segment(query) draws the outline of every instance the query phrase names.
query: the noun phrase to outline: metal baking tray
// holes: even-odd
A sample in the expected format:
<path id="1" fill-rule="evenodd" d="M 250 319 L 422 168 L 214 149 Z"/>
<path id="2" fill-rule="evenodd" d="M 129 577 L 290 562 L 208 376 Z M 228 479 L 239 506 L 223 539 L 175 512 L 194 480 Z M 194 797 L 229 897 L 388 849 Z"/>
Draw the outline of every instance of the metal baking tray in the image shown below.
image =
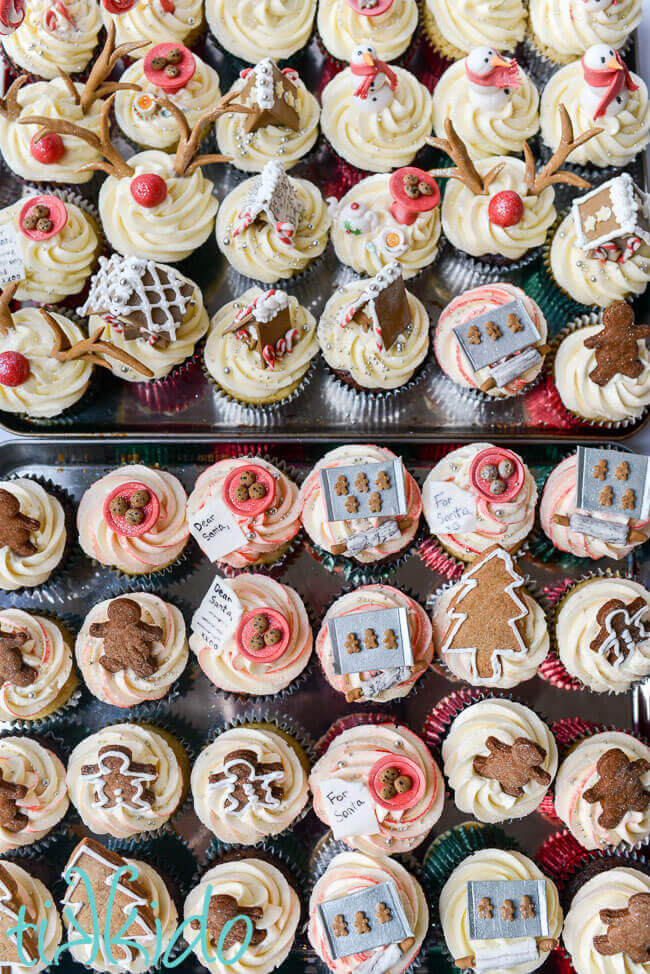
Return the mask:
<path id="1" fill-rule="evenodd" d="M 158 465 L 179 477 L 189 492 L 202 468 L 238 446 L 216 446 L 115 440 L 85 441 L 74 438 L 35 443 L 20 439 L 0 445 L 0 478 L 28 475 L 47 479 L 64 489 L 76 505 L 86 487 L 116 465 L 137 461 Z M 169 582 L 164 575 L 129 581 L 94 565 L 79 552 L 73 552 L 71 570 L 38 593 L 0 594 L 0 605 L 57 612 L 79 625 L 94 603 L 117 593 L 145 587 L 183 608 L 187 625 L 216 571 L 206 558 L 191 558 L 185 579 Z M 571 715 L 628 728 L 634 727 L 633 695 L 612 696 L 562 691 L 536 678 L 511 691 L 514 696 L 530 704 L 550 721 Z M 315 662 L 307 680 L 292 694 L 275 703 L 259 703 L 266 711 L 295 718 L 316 740 L 340 715 L 377 710 L 376 706 L 353 707 L 329 687 Z M 317 620 L 348 585 L 342 576 L 328 572 L 301 546 L 296 556 L 272 574 L 296 588 Z M 203 737 L 216 725 L 247 711 L 247 705 L 217 691 L 199 671 L 187 695 L 171 704 L 170 711 L 192 724 Z M 430 671 L 417 690 L 401 701 L 379 707 L 421 734 L 426 711 L 459 685 Z M 590 563 L 556 553 L 544 562 L 529 551 L 520 558 L 521 568 L 533 578 L 539 589 L 590 570 Z M 431 571 L 415 553 L 387 581 L 408 590 L 425 605 L 445 579 Z M 289 445 L 266 443 L 262 451 L 273 458 L 286 460 L 302 476 L 331 445 Z M 538 813 L 505 827 L 530 855 L 554 829 Z M 536 475 L 543 477 L 563 457 L 560 447 L 514 444 Z M 406 465 L 420 482 L 448 445 L 428 448 L 416 444 L 401 451 Z M 211 837 L 190 809 L 173 826 L 199 857 L 205 851 Z M 120 712 L 93 699 L 75 712 L 74 721 L 93 730 L 119 718 Z M 647 585 L 650 580 L 650 550 L 645 545 L 617 567 L 633 573 Z M 310 852 L 325 829 L 311 811 L 295 830 L 305 850 Z M 445 811 L 430 838 L 466 819 L 448 798 Z M 309 957 L 303 934 L 299 936 L 288 970 L 307 970 Z M 647 731 L 647 718 L 640 693 L 637 697 L 639 730 Z M 198 966 L 189 961 L 180 969 L 193 972 Z M 439 961 L 432 960 L 428 970 L 439 970 Z M 421 856 L 428 845 L 428 839 L 416 852 Z M 596 563 L 598 568 L 607 567 L 606 561 Z"/>
<path id="2" fill-rule="evenodd" d="M 543 380 L 523 396 L 493 404 L 464 394 L 441 371 L 431 349 L 428 372 L 410 389 L 376 401 L 352 393 L 332 376 L 321 358 L 311 382 L 295 400 L 272 411 L 251 410 L 220 397 L 202 370 L 202 341 L 193 358 L 162 382 L 130 384 L 110 375 L 94 375 L 92 393 L 68 415 L 42 422 L 0 412 L 0 424 L 8 431 L 23 435 L 53 436 L 67 434 L 90 437 L 120 435 L 165 437 L 171 439 L 227 440 L 235 435 L 252 440 L 271 433 L 277 440 L 350 440 L 362 435 L 397 440 L 405 436 L 430 441 L 471 440 L 489 431 L 491 438 L 546 439 L 602 438 L 602 428 L 569 421 L 550 383 Z M 406 285 L 424 302 L 434 326 L 442 309 L 455 295 L 483 281 L 446 245 L 435 263 Z M 228 266 L 213 237 L 179 267 L 201 286 L 210 315 L 248 288 L 251 282 Z M 355 276 L 350 269 L 338 264 L 331 242 L 320 262 L 297 281 L 278 284 L 293 294 L 317 317 L 335 289 Z M 519 273 L 507 276 L 539 302 L 549 321 L 551 337 L 584 308 L 572 302 L 547 280 L 540 258 Z M 340 165 L 322 136 L 313 150 L 291 173 L 314 180 L 325 196 L 342 195 Z M 309 45 L 288 63 L 298 70 L 309 89 L 318 93 L 334 71 L 313 37 Z M 400 61 L 432 90 L 445 66 L 439 57 L 433 57 L 427 43 L 419 37 Z M 219 71 L 222 90 L 226 92 L 244 64 L 225 54 L 208 37 L 199 53 Z M 220 200 L 247 175 L 228 165 L 205 167 Z M 0 208 L 21 195 L 22 184 L 6 170 L 0 183 Z M 420 153 L 416 163 L 424 168 L 445 164 L 446 157 L 429 148 Z M 647 186 L 644 154 L 628 169 L 640 185 Z M 649 319 L 650 296 L 644 296 L 636 304 L 637 320 Z M 537 61 L 529 70 L 541 89 L 549 72 Z M 570 188 L 557 187 L 557 208 L 560 213 L 572 197 Z M 638 430 L 646 419 L 607 434 L 620 439 Z M 632 69 L 639 65 L 635 42 L 625 55 Z M 525 68 L 527 55 L 524 50 L 516 52 Z M 128 156 L 134 151 L 125 142 L 120 143 Z M 539 157 L 539 138 L 531 144 Z M 594 182 L 603 180 L 594 169 Z"/>

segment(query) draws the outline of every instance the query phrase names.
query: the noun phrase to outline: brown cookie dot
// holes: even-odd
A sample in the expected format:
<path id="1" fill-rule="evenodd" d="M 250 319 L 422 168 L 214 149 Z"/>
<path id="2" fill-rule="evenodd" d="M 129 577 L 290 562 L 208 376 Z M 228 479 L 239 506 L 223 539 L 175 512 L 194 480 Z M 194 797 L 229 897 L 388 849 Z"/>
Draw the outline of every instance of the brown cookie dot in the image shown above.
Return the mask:
<path id="1" fill-rule="evenodd" d="M 412 786 L 412 779 L 406 775 L 400 775 L 393 783 L 393 787 L 398 794 L 403 794 L 411 790 Z"/>
<path id="2" fill-rule="evenodd" d="M 31 230 L 35 229 L 38 221 L 38 219 L 33 212 L 26 214 L 22 222 L 22 227 L 27 230 Z"/>
<path id="3" fill-rule="evenodd" d="M 282 637 L 282 633 L 280 629 L 276 628 L 271 628 L 265 633 L 264 638 L 264 642 L 268 645 L 276 645 L 281 642 Z"/>
<path id="4" fill-rule="evenodd" d="M 496 480 L 498 475 L 498 467 L 494 464 L 485 464 L 480 468 L 479 475 L 482 480 L 488 482 Z"/>
<path id="5" fill-rule="evenodd" d="M 254 472 L 250 471 L 244 471 L 240 476 L 239 481 L 242 486 L 249 487 L 256 482 L 256 478 Z"/>
<path id="6" fill-rule="evenodd" d="M 249 497 L 253 499 L 260 499 L 266 496 L 267 490 L 266 486 L 260 482 L 254 482 L 248 489 Z"/>
<path id="7" fill-rule="evenodd" d="M 182 59 L 182 53 L 180 49 L 176 48 L 171 48 L 167 53 L 167 59 L 168 63 L 173 64 L 178 64 Z"/>
<path id="8" fill-rule="evenodd" d="M 399 769 L 393 766 L 389 766 L 381 771 L 379 775 L 379 779 L 382 784 L 393 784 L 394 782 L 400 775 Z"/>
<path id="9" fill-rule="evenodd" d="M 134 508 L 129 508 L 125 514 L 125 518 L 127 522 L 133 525 L 139 525 L 144 521 L 145 517 L 144 513 L 142 510 Z"/>
<path id="10" fill-rule="evenodd" d="M 250 637 L 249 644 L 249 648 L 254 651 L 259 651 L 263 649 L 265 645 L 265 641 L 264 637 L 260 634 L 256 634 Z"/>
<path id="11" fill-rule="evenodd" d="M 386 783 L 381 786 L 378 793 L 383 800 L 387 801 L 395 797 L 395 789 L 393 783 Z"/>
<path id="12" fill-rule="evenodd" d="M 428 183 L 424 181 L 418 182 L 418 188 L 420 195 L 426 196 L 433 195 L 433 187 Z"/>
<path id="13" fill-rule="evenodd" d="M 504 493 L 506 489 L 506 484 L 501 479 L 496 479 L 491 482 L 489 488 L 491 494 L 496 495 L 500 495 Z"/>
<path id="14" fill-rule="evenodd" d="M 513 475 L 515 471 L 515 466 L 513 462 L 508 459 L 504 459 L 499 462 L 498 467 L 498 473 L 501 478 L 507 479 Z"/>
<path id="15" fill-rule="evenodd" d="M 38 204 L 33 209 L 31 212 L 38 218 L 36 219 L 49 217 L 50 213 L 49 209 L 46 205 Z"/>
<path id="16" fill-rule="evenodd" d="M 109 507 L 111 514 L 116 517 L 125 515 L 129 508 L 129 504 L 125 497 L 118 495 L 111 500 Z"/>
<path id="17" fill-rule="evenodd" d="M 269 629 L 269 622 L 267 616 L 262 613 L 259 613 L 254 616 L 251 622 L 251 627 L 255 633 L 263 634 Z"/>
<path id="18" fill-rule="evenodd" d="M 129 505 L 133 508 L 144 508 L 149 502 L 151 498 L 149 492 L 145 489 L 138 489 L 129 497 Z"/>
<path id="19" fill-rule="evenodd" d="M 47 233 L 51 231 L 53 227 L 53 223 L 48 217 L 44 217 L 37 220 L 36 229 L 40 232 Z"/>
<path id="20" fill-rule="evenodd" d="M 414 173 L 406 173 L 403 178 L 404 186 L 410 185 L 411 186 L 417 186 L 419 181 L 418 176 Z"/>
<path id="21" fill-rule="evenodd" d="M 178 67 L 174 64 L 169 64 L 165 66 L 164 72 L 167 77 L 174 78 L 178 76 L 180 72 Z"/>
<path id="22" fill-rule="evenodd" d="M 236 502 L 241 503 L 245 503 L 249 498 L 249 488 L 243 485 L 239 485 L 239 486 L 235 488 L 234 494 L 234 498 Z"/>
<path id="23" fill-rule="evenodd" d="M 405 183 L 404 188 L 404 192 L 407 197 L 414 199 L 419 197 L 419 192 L 417 184 L 415 185 Z"/>
<path id="24" fill-rule="evenodd" d="M 159 57 L 154 57 L 151 61 L 151 68 L 156 71 L 160 71 L 164 69 L 167 63 L 167 59 L 164 57 L 157 56 Z"/>

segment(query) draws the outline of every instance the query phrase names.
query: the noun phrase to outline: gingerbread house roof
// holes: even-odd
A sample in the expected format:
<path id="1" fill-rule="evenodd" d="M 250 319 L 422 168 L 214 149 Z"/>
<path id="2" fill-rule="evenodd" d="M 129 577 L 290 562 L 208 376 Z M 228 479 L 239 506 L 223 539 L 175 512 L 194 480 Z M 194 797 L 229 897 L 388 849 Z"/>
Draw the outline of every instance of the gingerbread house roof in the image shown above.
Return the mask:
<path id="1" fill-rule="evenodd" d="M 377 337 L 379 348 L 385 350 L 391 348 L 399 334 L 403 332 L 411 322 L 411 312 L 404 284 L 401 264 L 397 261 L 393 261 L 380 270 L 376 276 L 369 281 L 359 296 L 347 309 L 341 324 L 344 328 L 353 323 L 359 324 L 366 330 L 371 329 Z"/>
<path id="2" fill-rule="evenodd" d="M 270 160 L 263 169 L 262 173 L 252 179 L 250 189 L 233 228 L 233 237 L 243 232 L 260 217 L 265 217 L 270 224 L 274 225 L 282 236 L 290 237 L 297 228 L 304 208 L 282 164 L 277 160 Z"/>
<path id="3" fill-rule="evenodd" d="M 623 172 L 573 201 L 572 212 L 578 243 L 583 250 L 593 249 L 615 240 L 632 236 L 639 236 L 644 243 L 650 243 L 650 222 L 648 208 L 648 195 L 637 186 L 629 174 Z"/>

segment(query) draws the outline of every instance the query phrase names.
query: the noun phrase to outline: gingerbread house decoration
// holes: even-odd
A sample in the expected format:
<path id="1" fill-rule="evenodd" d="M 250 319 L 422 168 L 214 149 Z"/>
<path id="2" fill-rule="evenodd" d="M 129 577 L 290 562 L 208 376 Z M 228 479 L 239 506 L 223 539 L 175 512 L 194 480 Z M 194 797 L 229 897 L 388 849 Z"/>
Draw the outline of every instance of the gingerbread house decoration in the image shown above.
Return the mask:
<path id="1" fill-rule="evenodd" d="M 282 164 L 277 160 L 269 160 L 261 174 L 251 180 L 251 187 L 240 212 L 234 224 L 232 236 L 236 237 L 254 223 L 266 221 L 274 227 L 281 242 L 289 247 L 292 243 L 304 208 Z"/>
<path id="2" fill-rule="evenodd" d="M 348 308 L 340 323 L 342 327 L 357 325 L 365 332 L 372 331 L 376 338 L 378 350 L 382 351 L 390 349 L 398 338 L 411 324 L 412 318 L 406 290 L 404 286 L 401 265 L 396 260 L 387 265 L 369 282 L 360 295 Z"/>
<path id="3" fill-rule="evenodd" d="M 294 81 L 297 77 L 296 72 L 289 68 L 281 70 L 273 60 L 266 58 L 253 67 L 242 72 L 245 82 L 244 86 L 236 95 L 237 100 L 252 110 L 244 119 L 244 133 L 249 134 L 269 125 L 283 126 L 295 131 L 299 131 L 300 123 L 297 107 L 297 89 Z"/>
<path id="4" fill-rule="evenodd" d="M 650 216 L 648 206 L 648 195 L 636 185 L 629 174 L 624 173 L 609 180 L 585 195 L 573 201 L 572 210 L 578 244 L 588 255 L 603 262 L 610 261 L 624 262 L 634 256 L 643 243 L 650 244 Z"/>
<path id="5" fill-rule="evenodd" d="M 194 304 L 194 289 L 192 284 L 172 269 L 158 264 L 151 260 L 115 254 L 109 259 L 101 257 L 99 269 L 92 279 L 89 294 L 79 313 L 83 315 L 98 315 L 105 318 L 128 339 L 143 339 L 161 349 L 173 342 L 189 308 Z"/>
<path id="6" fill-rule="evenodd" d="M 275 289 L 271 289 L 257 296 L 251 303 L 239 309 L 232 324 L 225 329 L 224 335 L 233 333 L 258 353 L 262 367 L 272 369 L 276 360 L 292 350 L 299 338 L 299 331 L 292 324 L 289 298 L 286 293 Z"/>

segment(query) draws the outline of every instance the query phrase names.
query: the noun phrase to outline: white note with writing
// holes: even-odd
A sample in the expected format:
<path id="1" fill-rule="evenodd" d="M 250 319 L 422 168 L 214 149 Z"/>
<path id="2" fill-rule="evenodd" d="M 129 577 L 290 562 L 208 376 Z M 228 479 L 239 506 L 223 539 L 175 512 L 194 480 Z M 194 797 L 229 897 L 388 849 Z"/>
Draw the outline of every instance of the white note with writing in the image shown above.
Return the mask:
<path id="1" fill-rule="evenodd" d="M 239 526 L 232 512 L 220 496 L 215 496 L 208 499 L 204 507 L 190 516 L 189 528 L 191 533 L 209 559 L 213 562 L 245 545 L 247 541 L 246 536 Z"/>
<path id="2" fill-rule="evenodd" d="M 5 285 L 25 278 L 25 271 L 19 234 L 12 223 L 0 225 L 0 285 Z"/>
<path id="3" fill-rule="evenodd" d="M 223 578 L 216 576 L 198 608 L 192 617 L 191 626 L 192 631 L 198 633 L 202 640 L 210 647 L 216 650 L 220 649 L 224 642 L 236 632 L 238 624 L 243 614 L 243 608 L 239 599 L 230 584 Z"/>
<path id="4" fill-rule="evenodd" d="M 432 533 L 460 533 L 475 530 L 477 525 L 476 499 L 473 494 L 449 482 L 428 480 L 425 484 L 423 492 L 423 500 L 426 519 Z"/>
<path id="5" fill-rule="evenodd" d="M 369 789 L 366 784 L 356 781 L 344 781 L 340 779 L 327 779 L 320 784 L 322 800 L 328 813 L 328 817 L 335 840 L 352 835 L 376 835 L 379 830 L 377 818 Z"/>

